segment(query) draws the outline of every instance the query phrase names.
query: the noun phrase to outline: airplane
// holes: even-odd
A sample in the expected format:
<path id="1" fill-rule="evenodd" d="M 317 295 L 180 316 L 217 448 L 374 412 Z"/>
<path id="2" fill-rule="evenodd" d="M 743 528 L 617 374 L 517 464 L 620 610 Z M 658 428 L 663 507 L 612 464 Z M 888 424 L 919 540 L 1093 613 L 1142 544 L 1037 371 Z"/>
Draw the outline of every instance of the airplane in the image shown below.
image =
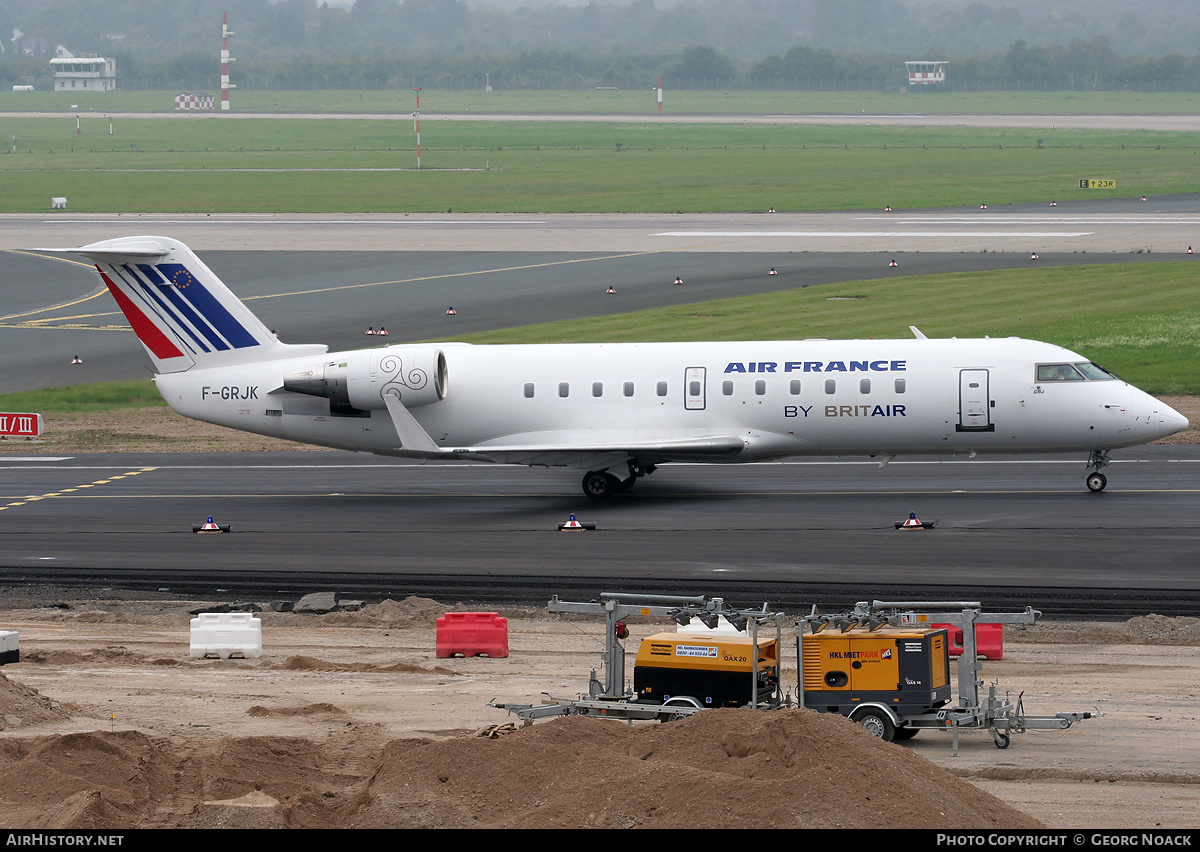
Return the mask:
<path id="1" fill-rule="evenodd" d="M 741 463 L 805 456 L 882 456 L 881 467 L 899 454 L 1088 453 L 1084 484 L 1092 492 L 1104 491 L 1110 450 L 1153 442 L 1189 427 L 1186 417 L 1075 352 L 1044 342 L 1015 338 L 929 339 L 913 326 L 914 339 L 818 340 L 664 343 L 485 345 L 458 343 L 404 344 L 330 353 L 324 344 L 283 344 L 184 243 L 168 237 L 140 236 L 101 241 L 70 251 L 90 258 L 149 355 L 157 389 L 180 415 L 245 431 L 333 448 L 409 458 L 567 467 L 585 471 L 581 486 L 588 497 L 600 499 L 628 490 L 637 480 L 672 462 Z"/>

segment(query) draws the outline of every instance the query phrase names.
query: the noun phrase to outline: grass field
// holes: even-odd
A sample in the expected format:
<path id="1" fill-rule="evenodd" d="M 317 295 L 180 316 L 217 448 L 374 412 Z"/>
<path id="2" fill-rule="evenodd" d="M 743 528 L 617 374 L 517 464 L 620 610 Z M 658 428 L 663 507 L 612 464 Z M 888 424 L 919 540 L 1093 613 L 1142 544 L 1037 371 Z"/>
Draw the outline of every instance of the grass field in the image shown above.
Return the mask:
<path id="1" fill-rule="evenodd" d="M 412 118 L 392 120 L 150 119 L 114 118 L 111 136 L 106 116 L 83 115 L 77 134 L 75 117 L 0 117 L 0 212 L 43 212 L 53 196 L 67 196 L 70 212 L 738 212 L 766 210 L 871 209 L 1005 203 L 1200 191 L 1200 138 L 1195 134 L 1140 131 L 1028 130 L 854 126 L 705 125 L 423 121 L 421 171 L 417 172 Z M 1115 179 L 1115 190 L 1079 190 L 1081 177 Z"/>
<path id="2" fill-rule="evenodd" d="M 1105 265 L 938 275 L 830 285 L 611 316 L 468 335 L 456 338 L 475 343 L 606 342 L 912 337 L 908 325 L 916 323 L 928 337 L 1019 336 L 1061 344 L 1111 369 L 1141 388 L 1155 394 L 1200 394 L 1200 288 L 1194 287 L 1198 261 L 1145 264 Z M 148 379 L 0 395 L 0 409 L 59 414 L 141 405 L 165 405 Z"/>
<path id="3" fill-rule="evenodd" d="M 960 92 L 889 94 L 873 91 L 718 90 L 683 91 L 667 89 L 664 96 L 664 114 L 892 114 L 1195 114 L 1200 112 L 1200 93 L 1068 92 Z M 477 113 L 648 114 L 657 113 L 656 93 L 649 84 L 641 90 L 482 91 L 475 89 L 424 89 L 421 93 L 422 114 L 473 112 Z M 231 95 L 232 112 L 377 113 L 411 113 L 415 107 L 415 94 L 409 86 L 386 90 L 267 91 L 237 90 Z M 119 113 L 124 112 L 174 112 L 174 90 L 97 93 L 43 92 L 21 93 L 0 92 L 0 112 L 18 111 Z"/>

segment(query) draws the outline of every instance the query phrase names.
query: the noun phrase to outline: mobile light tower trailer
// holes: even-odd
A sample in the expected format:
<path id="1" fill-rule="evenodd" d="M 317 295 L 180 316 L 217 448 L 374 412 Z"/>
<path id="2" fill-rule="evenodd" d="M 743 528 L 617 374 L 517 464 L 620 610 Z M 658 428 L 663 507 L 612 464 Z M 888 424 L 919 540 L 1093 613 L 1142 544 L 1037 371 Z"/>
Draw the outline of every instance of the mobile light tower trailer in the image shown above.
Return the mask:
<path id="1" fill-rule="evenodd" d="M 752 707 L 766 710 L 790 705 L 790 696 L 780 696 L 780 665 L 783 613 L 770 612 L 766 603 L 761 609 L 729 609 L 721 598 L 613 593 L 602 593 L 598 602 L 565 602 L 555 597 L 547 604 L 550 612 L 598 615 L 605 617 L 604 681 L 600 681 L 592 669 L 587 694 L 571 698 L 547 697 L 540 705 L 490 702 L 489 706 L 509 711 L 528 724 L 538 718 L 567 715 L 589 715 L 632 720 L 674 720 L 710 707 Z M 622 641 L 629 636 L 624 620 L 632 616 L 666 616 L 681 626 L 677 632 L 659 632 L 642 640 L 635 661 L 633 690 L 625 685 L 626 652 Z M 760 630 L 772 627 L 768 636 L 760 639 Z"/>
<path id="2" fill-rule="evenodd" d="M 1029 607 L 1018 613 L 984 613 L 979 602 L 930 601 L 926 602 L 860 602 L 848 613 L 825 615 L 814 610 L 797 622 L 798 704 L 811 710 L 839 713 L 863 725 L 866 730 L 887 741 L 909 739 L 922 730 L 950 731 L 957 756 L 960 730 L 983 730 L 990 733 L 997 748 L 1008 748 L 1012 734 L 1032 729 L 1064 730 L 1080 720 L 1102 715 L 1098 712 L 1061 712 L 1051 716 L 1026 716 L 1021 698 L 1014 704 L 998 697 L 995 682 L 989 686 L 986 699 L 981 699 L 975 628 L 976 624 L 1035 624 L 1042 613 Z M 934 624 L 949 624 L 962 630 L 963 650 L 957 664 L 958 702 L 952 705 L 947 630 L 929 628 Z"/>

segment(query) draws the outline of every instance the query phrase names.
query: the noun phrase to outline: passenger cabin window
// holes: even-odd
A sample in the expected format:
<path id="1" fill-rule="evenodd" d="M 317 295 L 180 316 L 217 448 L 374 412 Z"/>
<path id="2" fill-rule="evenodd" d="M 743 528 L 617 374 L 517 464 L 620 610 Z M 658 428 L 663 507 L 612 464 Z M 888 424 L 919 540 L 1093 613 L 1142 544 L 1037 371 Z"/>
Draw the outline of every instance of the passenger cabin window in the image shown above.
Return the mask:
<path id="1" fill-rule="evenodd" d="M 790 393 L 793 395 L 799 395 L 801 391 L 801 384 L 800 380 L 794 379 L 790 383 Z"/>
<path id="2" fill-rule="evenodd" d="M 871 383 L 870 379 L 863 378 L 865 379 L 860 379 L 860 383 L 859 388 L 861 394 L 869 394 L 871 390 Z"/>
<path id="3" fill-rule="evenodd" d="M 667 386 L 667 382 L 661 381 L 657 383 L 656 390 L 656 394 L 661 397 L 665 397 L 668 391 Z"/>
<path id="4" fill-rule="evenodd" d="M 634 397 L 634 382 L 625 382 L 623 386 L 623 393 L 625 397 Z"/>
<path id="5" fill-rule="evenodd" d="M 601 397 L 603 394 L 603 383 L 599 382 L 594 382 L 592 386 L 592 393 L 593 397 Z"/>
<path id="6" fill-rule="evenodd" d="M 567 398 L 569 395 L 569 383 L 564 382 L 559 384 L 558 389 L 558 395 L 562 398 Z"/>
<path id="7" fill-rule="evenodd" d="M 895 381 L 894 387 L 896 394 L 901 394 L 905 393 L 906 389 L 906 380 L 902 378 L 897 378 Z"/>
<path id="8" fill-rule="evenodd" d="M 1083 375 L 1071 364 L 1046 364 L 1037 366 L 1037 382 L 1072 381 L 1084 381 Z"/>
<path id="9" fill-rule="evenodd" d="M 701 383 L 698 381 L 690 381 L 688 387 L 688 394 L 693 397 L 699 397 L 701 390 Z"/>
<path id="10" fill-rule="evenodd" d="M 765 380 L 756 380 L 755 385 L 755 391 L 756 395 L 764 395 L 766 391 L 766 385 Z"/>
<path id="11" fill-rule="evenodd" d="M 825 382 L 825 394 L 831 395 L 836 393 L 836 380 L 832 379 L 827 379 Z"/>
<path id="12" fill-rule="evenodd" d="M 524 398 L 534 398 L 534 383 L 525 383 L 524 388 Z"/>
<path id="13" fill-rule="evenodd" d="M 724 381 L 722 384 L 722 391 L 723 395 L 730 396 L 733 394 L 733 381 Z"/>

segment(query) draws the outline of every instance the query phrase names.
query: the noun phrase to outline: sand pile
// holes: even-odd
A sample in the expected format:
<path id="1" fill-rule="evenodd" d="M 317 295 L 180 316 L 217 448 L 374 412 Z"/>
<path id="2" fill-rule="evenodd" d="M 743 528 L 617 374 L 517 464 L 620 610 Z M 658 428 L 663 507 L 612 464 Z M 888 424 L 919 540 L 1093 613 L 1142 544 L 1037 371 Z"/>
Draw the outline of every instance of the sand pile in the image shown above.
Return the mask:
<path id="1" fill-rule="evenodd" d="M 298 737 L 246 737 L 176 743 L 131 730 L 0 740 L 0 775 L 8 782 L 0 800 L 3 826 L 32 828 L 235 827 L 383 828 L 570 827 L 728 828 L 732 827 L 1037 828 L 1038 822 L 904 748 L 876 740 L 842 718 L 801 711 L 713 710 L 674 723 L 630 726 L 609 719 L 566 718 L 512 731 L 496 738 L 468 737 L 439 741 L 400 739 L 381 744 L 355 736 L 320 743 Z M 339 714 L 337 707 L 309 707 L 310 712 Z"/>

